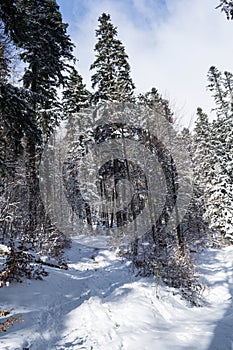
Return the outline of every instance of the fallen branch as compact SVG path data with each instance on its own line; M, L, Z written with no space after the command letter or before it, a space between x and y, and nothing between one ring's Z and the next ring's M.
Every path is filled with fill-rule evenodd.
M35 262L43 265L55 268L66 270L68 269L68 266L65 264L58 264L46 262L40 259L36 259L38 260L35 260Z

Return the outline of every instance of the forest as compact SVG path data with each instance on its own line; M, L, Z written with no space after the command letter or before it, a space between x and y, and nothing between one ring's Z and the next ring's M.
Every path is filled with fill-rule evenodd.
M197 271L197 261L199 254L207 249L226 249L233 244L233 74L210 65L206 78L206 85L215 105L214 118L210 118L197 102L195 126L192 130L187 128L179 129L170 102L160 94L155 84L150 91L136 94L127 49L118 37L117 23L113 23L110 13L100 13L96 30L95 59L90 67L92 90L88 89L77 67L78 57L74 56L74 44L68 34L68 24L64 23L56 0L0 0L0 277L0 295L5 289L12 290L19 283L25 284L29 280L46 281L52 270L69 271L69 261L66 257L74 238L88 236L94 247L96 237L106 237L108 249L130 264L130 273L138 278L153 278L157 289L160 283L174 290L192 307L202 307L204 284ZM21 322L21 315L13 312L1 303L0 316L0 333L4 334ZM222 0L215 11L222 11L222 21L229 21L229 31L233 18L233 1ZM29 349L56 349L50 344ZM76 346L72 349L100 349L96 347L84 348Z

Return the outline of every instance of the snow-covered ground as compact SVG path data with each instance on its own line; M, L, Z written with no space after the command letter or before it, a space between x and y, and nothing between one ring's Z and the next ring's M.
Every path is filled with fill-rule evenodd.
M83 350L173 350L177 349L196 350L233 350L233 246L222 250L212 249L208 250L200 255L200 270L206 286L204 292L206 302L203 307L191 307L168 287L161 286L157 289L153 279L134 277L129 271L129 264L117 257L113 252L106 248L95 248L88 245L88 239L75 238L73 242L72 248L66 252L69 263L69 270L63 270L52 268L47 268L50 274L44 281L29 281L0 289L0 308L9 309L16 315L20 314L24 322L16 323L8 329L6 333L0 333L0 349L11 350L21 349L40 350L62 350L66 349Z

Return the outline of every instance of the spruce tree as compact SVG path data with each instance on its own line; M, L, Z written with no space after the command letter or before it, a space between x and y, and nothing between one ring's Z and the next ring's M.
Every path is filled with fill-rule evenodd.
M210 145L211 139L211 125L208 119L208 115L203 112L201 108L197 108L197 119L195 125L194 131L193 152L193 160L195 167L195 181L197 181L203 190L206 184L203 180L207 178L211 162L211 143Z
M211 67L210 71L214 72L211 76L209 73L208 77L212 84L208 86L213 93L214 98L217 106L215 109L217 115L216 119L212 122L212 146L215 151L214 153L216 162L222 165L223 172L229 176L230 180L233 184L232 159L232 153L233 131L232 127L233 121L233 111L232 107L233 101L233 82L232 73L228 72L221 73L215 68ZM217 72L217 75L213 74Z
M219 5L216 7L218 8L222 9L220 10L222 11L226 14L228 21L229 19L233 20L233 1L231 0L221 0Z
M72 51L73 47L69 37L66 32L67 25L62 22L62 18L55 0L13 0L7 1L0 0L0 16L3 20L5 33L7 33L12 41L20 50L20 57L26 64L23 80L24 88L31 97L29 102L30 114L29 120L33 121L36 126L36 130L32 129L30 134L26 134L27 170L27 177L29 193L28 207L29 217L27 228L28 234L32 235L41 223L39 217L44 215L41 213L42 207L39 197L38 167L41 153L41 147L53 130L55 125L59 123L59 115L58 110L61 109L57 100L56 92L58 87L64 83L66 78L63 73L70 67L68 61L73 59ZM44 137L38 139L38 133Z
M160 95L157 89L153 87L150 91L145 93L146 94L139 94L138 98L138 102L140 105L144 105L150 108L165 117L168 121L172 123L173 121L173 117L172 119L173 114L169 106L169 102Z
M63 84L65 80L63 72L69 68L68 61L73 59L72 51L73 47L69 37L66 32L67 25L62 22L62 18L55 0L34 0L30 1L24 0L12 0L10 1L0 1L0 16L3 20L5 31L17 47L21 49L20 58L27 64L23 78L24 87L30 90L34 95L34 105L32 106L35 110L35 118L38 122L45 136L50 134L55 124L59 121L57 117L57 113L51 113L55 103L57 104L56 88ZM43 109L43 113L39 112ZM48 114L44 113L48 110Z
M212 156L211 141L212 136L211 131L211 124L208 118L208 115L203 112L201 108L197 108L197 119L195 123L194 134L192 138L191 149L191 154L193 166L193 203L194 205L193 210L191 213L192 217L196 215L197 221L196 233L200 236L203 232L203 237L200 237L202 241L208 233L207 224L208 220L204 221L204 216L206 209L206 204L208 200L207 189L207 185L210 180L212 176L211 169Z
M90 93L86 88L86 86L87 85L83 84L83 80L81 76L78 74L77 70L73 67L70 74L63 92L63 111L65 117L68 117L73 114L77 113L83 108L85 108L89 106Z
M212 126L211 151L212 152L210 170L208 177L208 181L205 192L206 206L205 218L209 221L211 228L220 232L224 243L226 237L233 240L233 176L232 168L233 162L232 150L233 136L233 117L219 116L213 121Z
M213 109L215 110L217 115L228 115L228 109L227 92L223 87L223 82L224 80L222 74L216 67L212 66L209 70L207 76L208 82L209 80L208 88L211 92L216 104L216 108Z
M95 71L91 79L92 83L92 87L96 90L93 96L93 102L96 103L101 100L118 101L118 102L131 101L133 97L133 91L135 87L130 76L130 67L128 61L127 62L128 57L125 51L124 47L119 39L117 39L117 29L111 22L110 15L103 13L99 18L99 27L96 31L96 34L98 41L95 47L96 58L90 69Z
M31 106L32 102L32 94L28 90L18 87L16 87L9 83L12 67L12 61L15 60L15 54L13 46L8 37L4 34L2 21L0 24L0 136L0 165L1 163L0 171L1 175L8 175L13 174L15 167L14 165L18 156L22 151L21 139L26 135L29 139L33 134L38 143L41 141L41 135L36 121L32 117L33 110ZM4 184L3 180L0 186Z
M72 142L74 141L76 133L80 131L80 123L84 123L82 119L78 113L82 110L90 106L90 99L91 93L87 90L85 85L81 76L73 66L71 72L67 80L65 90L64 88L62 101L63 103L63 115L67 122L67 133L66 137L70 144L70 148L73 148Z
M228 72L221 73L216 67L211 67L208 73L208 77L209 83L208 87L214 98L216 105L215 111L217 116L213 122L209 123L206 116L199 109L198 118L195 130L195 142L196 146L195 153L195 163L197 164L196 175L196 180L201 192L201 198L204 210L203 217L209 225L212 230L221 234L222 240L224 243L226 238L232 240L233 234L233 198L232 194L233 182L233 174L232 170L233 160L232 154L233 134L232 91L232 75Z

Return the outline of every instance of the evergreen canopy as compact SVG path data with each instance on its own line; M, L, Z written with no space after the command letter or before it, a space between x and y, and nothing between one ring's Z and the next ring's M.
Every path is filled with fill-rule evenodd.
M0 0L0 15L5 27L5 31L10 37L17 47L21 49L20 57L28 64L23 79L25 88L29 88L35 92L44 94L48 84L57 86L64 82L64 78L61 72L68 67L65 61L73 59L72 51L73 47L69 37L66 33L67 25L62 22L62 18L55 0Z
M96 31L96 34L98 41L95 47L96 55L96 59L89 69L97 71L92 77L92 87L97 89L93 97L94 103L103 100L117 101L119 102L132 100L133 92L135 87L130 76L130 67L128 61L127 62L128 57L125 51L124 47L119 39L117 39L117 28L112 25L110 15L103 13L99 18L99 27Z

